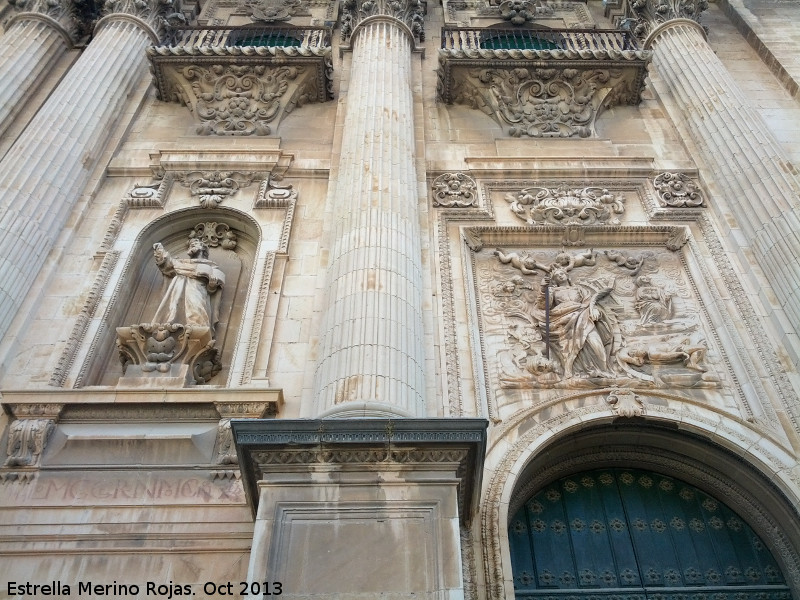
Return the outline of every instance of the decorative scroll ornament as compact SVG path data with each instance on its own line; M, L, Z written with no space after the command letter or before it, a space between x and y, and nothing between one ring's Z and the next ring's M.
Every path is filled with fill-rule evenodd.
M251 184L254 178L254 174L244 174L236 172L195 172L186 174L182 179L182 184L189 187L192 195L198 197L201 207L208 209L213 209L223 202L224 198L236 194L241 187L245 187Z
M645 406L643 400L637 395L630 390L613 390L605 399L616 415L629 418L636 417L640 417L645 415Z
M224 249L229 250L235 249L237 245L237 235L226 223L207 222L196 225L189 235L190 239L199 239L209 247L213 248L220 246Z
M216 450L215 453L214 464L219 465L238 465L238 459L232 434L229 418L224 418L219 421L216 441L215 446Z
M271 123L278 121L282 115L318 97L315 77L305 77L307 68L299 66L280 66L220 64L206 68L195 65L182 69L183 78L190 83L195 101L194 109L201 122L196 132L203 135L268 135L272 133ZM188 98L183 98L188 105L192 101Z
M618 104L634 104L639 100L636 86L623 71L603 69L581 70L573 68L520 68L504 68L472 69L453 83L453 102L472 106L491 116L501 125L510 124L509 135L516 137L588 137L592 135L596 118L603 107Z
M531 0L506 0L500 4L501 17L505 20L509 21L512 25L521 26L530 21L534 20L537 13L535 5Z
M55 423L53 419L27 418L14 420L8 430L7 458L3 465L5 467L38 467L48 439L55 427Z
M425 41L424 24L425 6L422 0L344 0L342 4L343 10L341 25L342 40L347 41L359 22L371 16L382 15L392 17L406 24L417 40Z
M545 224L558 225L595 225L600 224L619 225L620 221L616 216L624 212L624 198L620 195L614 195L606 189L594 187L570 188L566 185L562 185L557 188L531 187L522 190L516 194L507 194L505 198L510 204L511 211L520 219L532 226Z
M630 11L635 19L635 24L632 28L632 32L642 43L653 30L661 24L674 19L689 19L699 22L702 12L708 8L708 0L632 0L629 4Z
M654 186L658 193L658 201L662 207L687 208L700 207L704 205L704 198L702 192L697 184L684 173L670 173L666 172L657 176L654 181Z
M300 0L246 0L245 4L253 21L264 22L270 23L290 20L295 13L302 5Z
M462 173L448 173L439 176L434 180L432 188L434 192L433 206L462 208L476 205L476 199L477 186L474 179Z
M297 190L293 189L292 184L280 184L276 182L282 178L272 175L262 182L254 208L275 208L286 207L295 201L298 196Z

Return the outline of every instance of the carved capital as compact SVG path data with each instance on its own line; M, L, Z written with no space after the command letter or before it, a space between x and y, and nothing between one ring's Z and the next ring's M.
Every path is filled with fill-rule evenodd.
M123 19L132 20L144 26L156 44L174 27L186 24L186 18L180 11L180 0L104 0L102 7L103 19L98 23L98 27L108 21Z
M701 15L708 7L708 0L628 0L628 11L634 23L630 29L640 42L644 42L652 32L662 25L670 21L678 19L688 19L698 23Z
M477 186L474 180L469 176L463 173L447 173L439 176L434 180L432 187L434 194L433 205L448 208L462 208L475 206L477 201Z
M344 0L342 4L342 10L341 31L343 40L348 40L360 22L370 17L382 16L395 19L408 27L415 39L421 41L425 40L424 25L424 16L426 12L426 4L421 0Z
M8 4L16 9L17 14L13 16L9 24L17 20L28 19L36 19L44 22L58 30L71 46L89 32L92 24L97 15L90 5L86 3L77 3L72 0L9 0Z

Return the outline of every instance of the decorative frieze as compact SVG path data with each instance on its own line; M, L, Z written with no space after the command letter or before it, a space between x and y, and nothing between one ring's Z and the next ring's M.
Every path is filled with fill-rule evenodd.
M529 225L593 225L600 224L619 225L620 221L617 215L623 214L625 198L621 195L611 193L608 189L595 187L571 188L565 184L555 188L537 187L528 187L515 194L509 193L505 197L513 214Z

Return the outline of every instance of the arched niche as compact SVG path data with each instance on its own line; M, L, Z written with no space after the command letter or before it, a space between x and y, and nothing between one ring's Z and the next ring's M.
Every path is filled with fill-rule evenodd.
M534 494L561 479L595 469L627 468L651 471L693 486L709 496L721 500L749 526L764 543L776 562L794 598L800 596L800 510L794 497L779 485L777 478L757 467L743 449L738 454L698 433L684 431L665 423L650 423L641 419L622 420L565 431L515 461L521 468L512 468L505 486L499 477L490 483L487 500L483 507L483 542L487 552L486 573L489 598L509 600L515 598L508 529L515 514ZM506 455L516 454L512 447Z
M215 332L216 348L220 349L222 370L208 381L208 385L226 385L248 290L252 276L260 237L260 228L250 217L236 210L221 208L210 210L190 208L163 216L144 228L137 238L124 268L102 326L96 359L87 371L86 384L116 386L123 375L123 367L116 345L117 339L116 328L151 322L170 282L161 272L154 261L153 247L158 241L174 258L186 258L190 235L200 225L213 239L209 245L209 258L225 273L225 284L220 291L218 321ZM235 247L231 247L233 238L223 236L226 227L235 237Z

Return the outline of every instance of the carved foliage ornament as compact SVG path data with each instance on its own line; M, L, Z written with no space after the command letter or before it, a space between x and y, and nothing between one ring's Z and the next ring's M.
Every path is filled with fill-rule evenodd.
M708 7L708 0L633 0L629 2L629 7L635 19L635 24L632 28L632 32L640 41L644 41L653 29L659 25L673 19L682 18L689 19L699 22L700 16Z
M301 8L302 4L300 0L246 0L245 4L253 21L264 22L270 23L290 20L297 10Z
M160 37L172 26L185 25L187 20L180 12L180 0L104 0L103 5L103 14L127 14L140 19L152 27Z
M637 101L633 81L629 81L621 70L608 69L581 70L573 68L490 68L471 70L453 83L453 102L467 104L491 116L501 125L510 125L509 134L515 137L589 137L593 133L596 117L603 106L621 103L633 103Z
M3 467L15 467L20 466L35 467L39 466L41 457L48 439L55 427L55 421L51 419L26 418L13 421L8 430L7 458Z
M181 75L190 83L195 101L194 109L201 122L196 132L203 135L268 135L272 133L271 123L276 122L282 115L307 102L317 98L315 73L302 66L229 65L214 65L209 68L194 66L184 68ZM191 105L191 99L184 95L181 101Z
M411 30L416 39L421 41L425 40L424 27L425 4L420 0L344 0L342 4L343 10L341 25L342 40L348 40L359 21L371 16L382 15L392 17L406 24Z
M434 193L433 206L460 208L474 206L477 200L476 196L477 186L474 179L462 173L447 173L437 177L434 181L432 187Z
M213 248L220 246L224 249L229 250L235 249L237 245L237 235L226 223L207 222L196 225L188 237L191 239L199 239L208 246Z
M661 207L684 208L700 207L704 205L704 197L698 184L684 173L670 173L666 172L659 175L654 179L654 186L658 194L658 200Z
M531 187L522 190L516 194L506 194L505 199L509 202L511 211L521 220L532 226L545 224L560 225L594 225L599 224L618 225L620 222L616 215L624 213L624 198L620 195L614 195L609 190L595 187L570 188L566 185L562 185L557 188Z
M182 184L190 188L192 196L198 197L201 207L208 209L215 208L221 204L225 197L234 195L240 188L250 185L254 179L254 174L246 174L235 172L192 172L182 177Z

